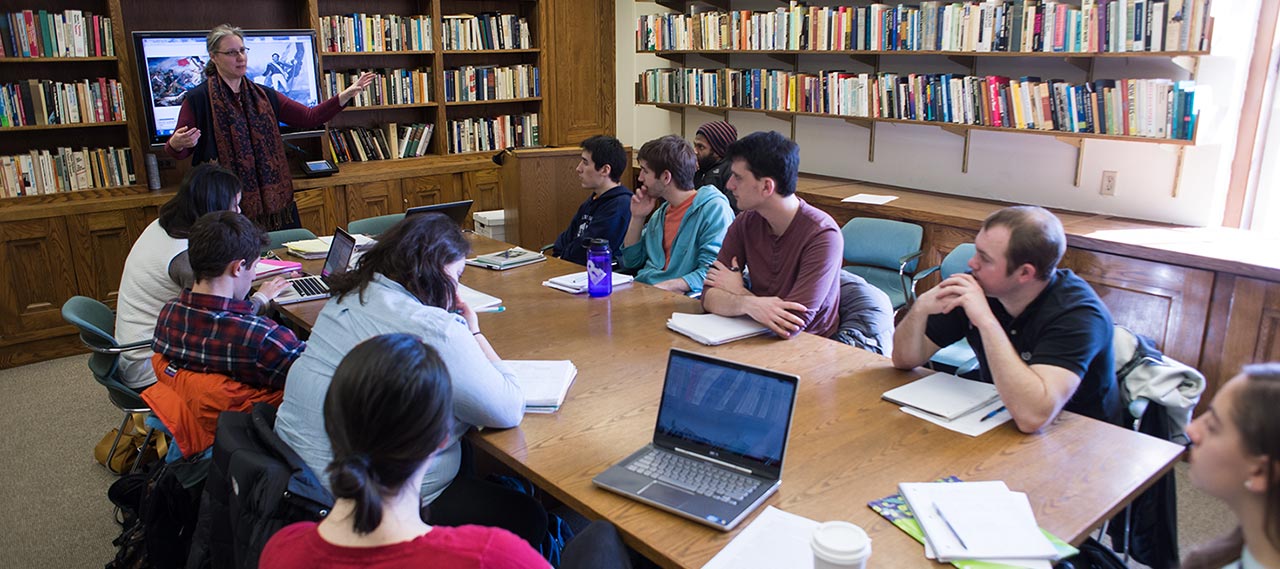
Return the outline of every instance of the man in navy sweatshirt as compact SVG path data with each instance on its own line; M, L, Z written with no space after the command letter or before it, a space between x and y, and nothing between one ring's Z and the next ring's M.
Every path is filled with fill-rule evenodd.
M582 203L566 230L558 236L552 248L552 255L582 265L586 265L587 255L586 240L596 238L608 239L613 255L619 254L630 219L630 201L633 193L619 183L626 164L627 155L621 143L615 137L600 135L585 139L581 145L583 149L580 162L576 169L583 188L593 193Z

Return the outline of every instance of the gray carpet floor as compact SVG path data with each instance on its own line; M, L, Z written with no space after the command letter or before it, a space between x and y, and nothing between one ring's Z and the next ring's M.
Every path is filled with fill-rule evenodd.
M117 478L93 460L93 448L106 432L117 426L123 416L106 400L105 391L93 381L86 367L87 356L75 356L7 370L0 370L0 432L9 433L0 438L0 456L3 460L5 482L0 483L0 504L6 505L6 514L0 517L0 567L43 568L101 567L115 556L111 541L119 534L120 528L112 519L112 507L106 496L107 487ZM1179 497L1179 536L1184 548L1219 535L1234 524L1234 520L1220 503L1193 488L1186 478L1186 464L1177 465Z

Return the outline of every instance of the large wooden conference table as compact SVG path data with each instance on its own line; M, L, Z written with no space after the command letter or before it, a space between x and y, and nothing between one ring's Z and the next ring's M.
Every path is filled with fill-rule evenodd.
M548 278L583 270L579 266L551 258L545 262L500 272L468 266L461 280L464 284L503 299L506 312L480 315L480 327L504 359L571 359L580 371L561 410L551 415L527 414L519 428L472 433L473 443L581 514L615 523L627 543L663 567L702 567L760 512L729 533L717 531L592 486L591 478L651 440L669 347L679 347L795 374L802 378L780 488L765 504L818 521L847 520L865 528L873 540L874 567L923 567L940 565L925 558L922 546L867 507L866 503L896 493L898 482L930 481L954 474L964 480L1004 480L1011 489L1027 493L1041 526L1076 545L1173 465L1183 447L1067 412L1039 434L1023 435L1009 422L976 439L909 416L879 397L883 392L924 374L894 370L888 359L807 333L788 341L758 337L716 347L703 346L664 327L671 312L701 312L698 301L645 285L633 284L617 288L609 298L575 296L540 285ZM303 328L314 322L324 300L286 306L282 315ZM469 234L476 254L498 251L510 245Z

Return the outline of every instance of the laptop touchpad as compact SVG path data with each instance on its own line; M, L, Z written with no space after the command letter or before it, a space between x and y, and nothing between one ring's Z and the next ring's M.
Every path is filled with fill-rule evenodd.
M639 492L637 493L646 498L672 507L679 508L685 504L688 500L694 498L695 495L686 491L658 482L654 482Z

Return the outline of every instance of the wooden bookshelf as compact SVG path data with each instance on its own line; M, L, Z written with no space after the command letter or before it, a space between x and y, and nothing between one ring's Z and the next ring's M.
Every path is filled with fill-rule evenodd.
M544 99L541 97L530 97L526 98L517 98L495 99L468 101L449 101L444 104L449 107L460 106L487 105L494 104L518 103L531 102L539 102Z
M60 63L83 62L111 62L119 60L116 56L90 56L88 57L0 57L0 64L17 63Z
M423 108L435 107L438 104L434 102L425 102L423 103L404 104L394 105L380 105L358 106L349 106L345 108L343 112L351 112L372 111L402 109Z
M411 50L391 50L389 51L371 51L349 52L320 52L320 57L377 56L386 56L390 55L395 56L430 55L434 54L434 51Z
M1196 57L1210 55L1204 51L1160 51L1156 52L1142 51L1117 53L1111 52L993 52L959 51L891 50L635 50L639 54L649 54L661 56L684 55L834 55L857 56L928 56L996 58L1007 57L1060 59L1077 59L1081 58L1098 59L1150 58Z

